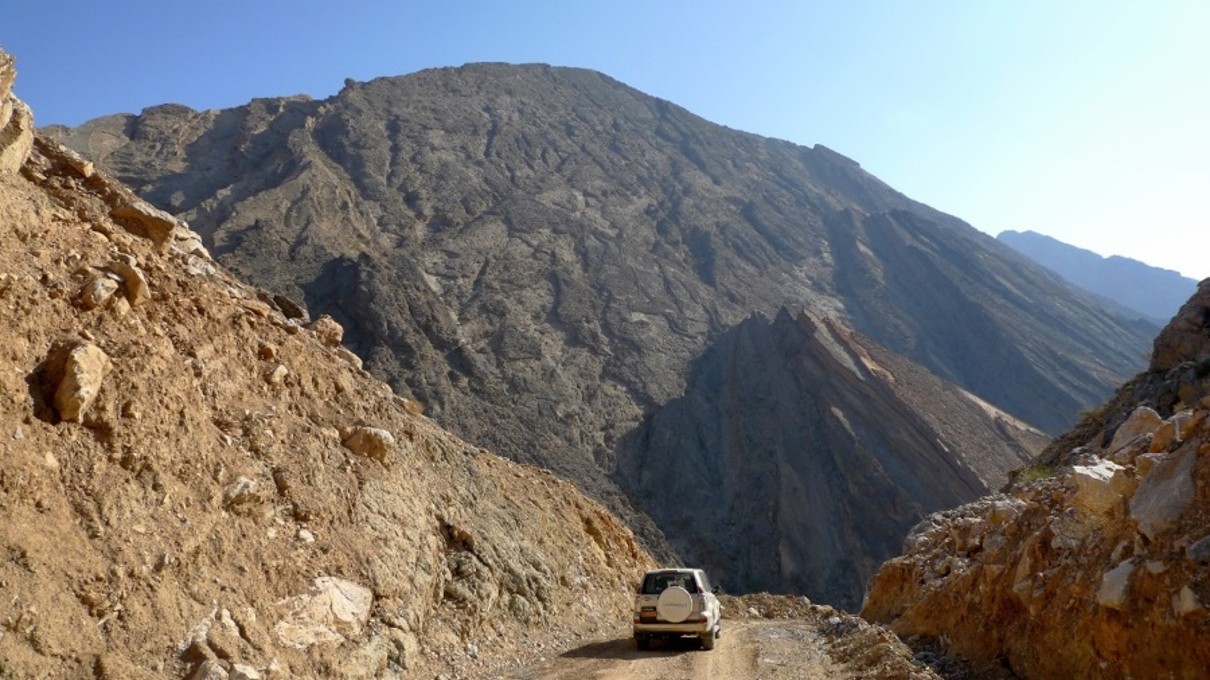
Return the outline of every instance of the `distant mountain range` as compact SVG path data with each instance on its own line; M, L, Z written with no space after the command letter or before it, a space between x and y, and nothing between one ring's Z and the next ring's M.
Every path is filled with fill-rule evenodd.
M1137 260L1119 256L1103 257L1095 253L1035 232L1004 231L998 235L997 239L1059 275L1071 283L1132 310L1162 325L1172 317L1197 288L1197 282L1174 271L1151 266Z
M220 262L258 285L302 303L311 315L330 314L345 327L344 343L400 394L424 401L431 417L472 442L574 480L628 521L645 544L669 562L686 553L743 589L795 592L852 606L872 566L895 550L907 528L927 510L973 498L998 483L1041 440L1028 426L1056 435L1140 368L1155 328L1129 318L957 219L898 193L841 154L726 129L593 71L532 65L479 64L347 84L340 93L321 102L304 97L258 99L238 108L200 112L172 104L47 131L108 169L154 204L190 221ZM811 518L833 517L824 552L800 539ZM747 480L713 496L687 484L699 480ZM735 578L754 564L751 545L775 546L777 557ZM998 452L988 466L971 463L984 451ZM684 514L691 499L702 513Z

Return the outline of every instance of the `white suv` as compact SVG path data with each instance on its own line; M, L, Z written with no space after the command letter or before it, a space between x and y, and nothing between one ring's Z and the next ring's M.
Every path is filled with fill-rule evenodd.
M658 637L664 638L697 635L704 649L712 650L721 634L720 605L704 572L699 569L674 568L647 571L637 589L633 614L633 633L638 650L648 649L651 639Z

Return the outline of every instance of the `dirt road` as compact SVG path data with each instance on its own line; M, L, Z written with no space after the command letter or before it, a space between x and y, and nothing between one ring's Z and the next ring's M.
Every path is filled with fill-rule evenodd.
M667 680L710 678L718 680L842 678L854 676L830 659L815 627L802 621L779 620L775 621L726 621L723 636L713 651L702 651L693 638L663 643L654 643L650 651L639 652L629 637L595 642L571 650L555 659L535 666L511 671L499 677L509 680L615 680L660 678Z

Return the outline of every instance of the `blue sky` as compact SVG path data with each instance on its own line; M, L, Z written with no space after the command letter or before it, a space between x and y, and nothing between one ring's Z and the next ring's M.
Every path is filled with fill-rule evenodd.
M452 0L442 2L213 0L204 4L157 0L12 2L0 4L0 46L18 57L17 93L32 105L38 122L76 124L93 117L171 101L202 109L239 105L254 97L305 93L321 98L337 92L347 76L361 80L477 61L539 62L592 68L730 127L808 145L822 143L848 156L902 192L965 219L983 231L1035 230L1106 255L1119 253L1198 278L1210 276L1210 190L1210 1L1083 0L766 2L583 0L577 2Z

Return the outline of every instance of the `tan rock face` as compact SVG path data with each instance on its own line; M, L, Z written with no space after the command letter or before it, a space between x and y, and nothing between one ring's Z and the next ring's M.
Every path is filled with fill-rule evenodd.
M949 650L989 665L1006 658L1018 677L1202 678L1210 664L1210 647L1204 635L1210 616L1203 604L1210 593L1210 435L1205 405L1180 413L1158 423L1146 415L1144 431L1172 428L1167 447L1154 453L1155 438L1126 433L1116 454L1124 466L1096 458L1050 479L1017 484L1009 491L1017 509L1009 522L994 522L988 499L931 518L917 527L906 543L904 555L886 562L871 582L862 616L889 624L899 635L946 639Z
M0 52L0 172L16 172L24 163L32 148L34 136L34 125L32 113L26 105L11 94L11 89L16 73L11 56Z
M385 385L368 378L199 252L177 248L179 230L164 249L145 226L110 216L127 191L99 170L86 178L55 145L38 139L19 174L0 173L0 429L0 666L11 677L187 678L193 676L326 678L385 677L487 676L490 664L568 648L579 638L608 635L628 620L632 587L651 560L614 518L566 482L470 446L405 408ZM350 450L333 433L352 423L368 423L394 434L393 456L408 463L389 467ZM87 305L80 296L117 259L139 269L153 289L132 306L125 285ZM277 635L278 624L317 622L344 639L299 648ZM346 581L324 604L317 576ZM468 641L483 642L475 660L464 654ZM265 380L279 364L289 369L280 381Z

